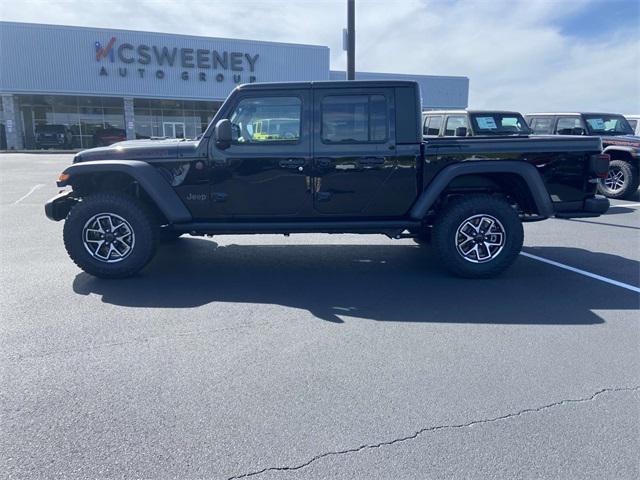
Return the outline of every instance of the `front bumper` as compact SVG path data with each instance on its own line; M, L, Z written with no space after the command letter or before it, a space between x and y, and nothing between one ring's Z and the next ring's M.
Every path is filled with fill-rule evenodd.
M78 201L75 198L71 197L72 191L65 191L67 192L62 192L50 199L45 205L45 214L48 219L55 221L59 221L65 219L73 205Z
M595 195L594 197L588 198L583 201L579 208L575 208L575 205L571 205L572 209L564 209L559 205L554 207L556 210L554 215L558 218L583 218L596 217L606 213L610 205L609 199L600 195Z

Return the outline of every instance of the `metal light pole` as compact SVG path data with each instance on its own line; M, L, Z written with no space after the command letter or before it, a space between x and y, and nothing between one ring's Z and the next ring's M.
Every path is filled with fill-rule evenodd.
M355 0L347 0L347 80L355 80Z

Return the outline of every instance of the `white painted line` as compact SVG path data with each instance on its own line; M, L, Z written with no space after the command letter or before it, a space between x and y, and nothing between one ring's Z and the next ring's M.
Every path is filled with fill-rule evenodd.
M640 203L625 204L623 203L621 204L611 204L611 207L636 207L640 206Z
M14 205L18 204L28 197L34 192L38 189L44 186L44 184L38 184L31 188L31 189L29 192L14 202Z
M639 293L640 293L640 287L638 287L624 283L595 274L551 260L524 252L520 252L520 255L545 263L567 270L607 283Z

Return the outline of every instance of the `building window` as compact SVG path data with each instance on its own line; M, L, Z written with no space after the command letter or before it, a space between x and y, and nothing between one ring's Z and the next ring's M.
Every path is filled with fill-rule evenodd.
M183 100L160 100L135 98L134 103L134 122L136 138L195 138L205 131L212 118L221 106L221 102L207 102Z
M126 139L126 134L124 130L124 113L123 102L122 98L70 96L29 95L18 95L24 135L24 145L28 148L89 148L99 145L105 145ZM57 139L50 135L42 132L57 131L64 131L65 135L58 135Z

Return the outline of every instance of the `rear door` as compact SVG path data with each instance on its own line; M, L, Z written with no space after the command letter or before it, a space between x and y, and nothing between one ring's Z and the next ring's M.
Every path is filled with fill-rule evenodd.
M395 139L394 92L392 88L342 88L337 89L325 88L314 89L314 122L313 143L314 165L313 198L314 208L320 215L349 216L383 216L388 213L383 205L377 204L374 211L370 207L378 195L384 195L383 186L396 167L397 159Z

